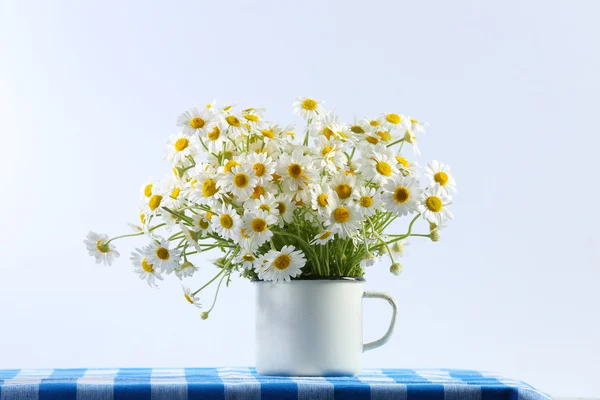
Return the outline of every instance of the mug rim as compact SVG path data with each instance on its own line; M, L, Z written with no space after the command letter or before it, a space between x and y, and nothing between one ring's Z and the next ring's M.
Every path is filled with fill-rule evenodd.
M283 283L304 282L326 281L341 282L358 282L362 283L367 281L364 277L351 277L329 276L309 276L307 277L292 278L290 282L285 282ZM266 281L254 278L250 282L257 283L276 283L271 281Z

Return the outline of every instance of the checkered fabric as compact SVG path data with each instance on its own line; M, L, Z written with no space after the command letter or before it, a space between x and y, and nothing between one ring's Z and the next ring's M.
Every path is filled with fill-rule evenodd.
M127 369L0 370L0 400L35 399L78 399L82 400L111 399L146 399L159 400L194 399L211 400L232 399L273 400L277 399L290 400L350 399L363 400L419 400L423 399L446 400L524 400L551 399L546 395L537 391L526 383L501 377L490 373L466 370L436 369L419 370L401 369L367 369L355 377L323 378L269 377L259 376L253 368L169 368Z

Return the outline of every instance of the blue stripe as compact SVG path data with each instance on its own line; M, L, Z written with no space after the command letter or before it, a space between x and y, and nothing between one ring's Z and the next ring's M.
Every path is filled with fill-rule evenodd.
M477 385L481 387L481 400L518 400L518 389L516 388L507 386L495 378L487 376L483 376L481 372L469 370L449 370L448 372L451 377L456 378L470 385Z
M339 378L335 379L329 379L327 380L334 383L334 396L335 400L371 400L371 386L368 384L352 378Z
M151 377L152 369L148 368L128 369L120 369L116 375L114 383L114 400L119 400L123 399L128 400L146 400L151 399Z
M85 374L86 369L55 369L51 375L44 379L42 379L39 385L39 400L49 400L53 399L68 400L76 400L77 396L77 379L81 377Z
M255 368L249 368L251 375L260 382L261 400L298 400L298 385L291 378L287 377L259 376Z
M218 370L214 368L185 368L185 376L187 381L188 393L188 400L194 400L198 399L207 400L221 400L225 398L225 391L224 384L218 374Z
M2 390L2 386L5 380L14 378L20 371L19 369L14 369L10 370L0 370L0 396L1 398Z

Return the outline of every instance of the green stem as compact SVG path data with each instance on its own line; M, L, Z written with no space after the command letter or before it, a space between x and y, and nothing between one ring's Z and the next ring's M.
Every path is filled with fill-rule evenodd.
M137 232L135 233L122 235L114 237L107 241L106 244L107 245L114 240L127 237L139 236L144 234L144 232Z
M219 276L225 272L225 269L222 269L221 271L208 282L199 289L192 293L194 296L202 290L208 286L216 280Z
M396 144L400 143L404 141L404 139L400 139L392 143L387 145L387 147L390 147Z
M213 309L216 303L216 302L219 292L221 285L225 277L229 276L231 274L226 274L222 276L217 287L217 288L213 302L210 308L207 312L208 313L210 313Z

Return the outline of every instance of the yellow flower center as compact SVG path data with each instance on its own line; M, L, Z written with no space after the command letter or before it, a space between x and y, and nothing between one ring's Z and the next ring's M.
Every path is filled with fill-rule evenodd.
M389 141L391 140L391 136L389 132L387 131L378 131L376 134L382 139L380 140Z
M169 250L163 247L159 247L156 251L156 256L161 260L167 260L171 257L170 256Z
M156 210L160 205L163 197L160 195L156 194L151 197L148 203L149 206L152 211Z
M351 196L352 191L352 187L347 184L340 184L335 189L337 194L340 199L346 199Z
M287 254L280 254L273 262L273 266L279 270L283 270L287 269L290 265L291 263L291 259L289 255Z
M177 199L181 191L181 189L177 187L172 190L171 195L172 198Z
M410 193L408 189L404 187L399 187L395 189L394 194L394 199L397 203L401 203L402 204L407 202L410 198Z
M263 211L269 212L270 214L271 209L269 205L267 204L261 204L258 208Z
M286 211L287 209L286 205L282 202L277 202L277 208L279 212L279 215L283 215Z
M255 175L259 177L262 177L266 172L266 167L264 164L260 163L256 163L252 167L255 172Z
M351 125L350 130L354 133L363 134L365 133L364 129L360 126L356 125L352 126Z
M263 195L265 192L264 188L261 186L257 186L253 188L253 192L251 196L252 199L259 199L261 195Z
M217 193L218 191L215 180L209 179L205 181L204 181L202 185L202 195L205 197L210 197Z
M397 155L399 156L395 156L397 163L403 165L404 168L408 168L409 167L409 163L406 159L401 156Z
M306 110L311 111L315 110L317 106L317 102L315 100L311 99L306 99L302 102L301 106Z
M372 197L368 196L362 196L359 202L362 207L367 208L371 207L373 205L373 201Z
M102 240L98 240L96 243L96 249L102 253L106 253L110 252L110 249L106 241Z
M267 228L267 223L265 219L261 218L254 218L251 223L252 228L255 232L259 233L264 232Z
M376 169L379 174L389 177L392 173L392 167L386 162L381 161L376 164Z
M206 219L210 221L212 219L213 213L209 212L207 212L206 215Z
M325 232L319 236L319 240L324 240L328 238L332 235L332 232L326 231L328 232Z
M215 126L207 135L209 140L210 140L214 141L218 139L220 135L220 130L218 126Z
M224 171L225 173L229 173L233 167L238 166L241 164L234 160L228 160L224 167Z
M190 304L194 304L194 303L190 296L186 293L184 293L184 297Z
M334 210L333 214L334 218L337 223L343 223L347 222L350 218L350 214L349 210L343 207L339 207Z
M205 220L201 219L198 223L199 227L204 230L208 229L209 225L209 222Z
M425 200L425 204L430 211L435 212L439 212L441 211L443 207L442 202L440 198L436 196L430 196Z
M147 258L143 258L141 264L142 268L145 272L150 273L154 272L153 265L154 264L150 264L147 262Z
M329 127L325 127L322 132L323 135L328 139L329 139L334 136L335 136L335 132L332 131Z
M233 218L228 214L222 214L220 217L220 225L226 229L230 229L233 225Z
M145 224L146 220L146 218L145 214L141 213L140 212L139 218L140 216L140 220L142 224Z
M259 117L253 114L245 114L244 117L246 119L249 121L253 122L257 122L259 121Z
M244 188L248 185L249 179L249 178L246 174L242 173L239 173L234 176L233 181L234 185L239 188Z
M297 179L298 178L302 175L303 170L301 166L298 164L291 164L288 168L288 172L290 176Z
M195 117L190 120L190 126L194 129L198 129L203 128L205 124L205 120L199 117Z
M369 123L370 125L375 127L380 125L380 122L376 120L371 120Z
M378 139L375 137L371 136L367 136L366 139L369 143L374 144L375 144L379 143L379 139Z
M188 147L189 141L187 138L179 138L175 143L174 147L178 152L181 151L182 151Z
M245 261L252 262L255 260L255 259L256 258L251 255L247 254L242 257Z
M237 127L241 126L239 119L232 115L230 115L225 118L227 122L230 126Z
M321 153L323 157L324 156L325 156L333 150L333 146L327 146L323 148Z
M151 184L149 184L145 186L144 190L144 194L146 197L150 197L152 195L152 191L153 185Z
M272 129L264 129L260 132L266 137L272 139L274 138L274 131L273 133Z
M447 174L445 172L441 172L441 171L434 175L434 180L442 186L445 186L448 182L449 179Z
M326 194L322 193L317 196L317 204L318 202L319 206L324 207L328 205L328 197Z
M386 121L392 124L398 124L401 122L401 118L398 114L390 113L392 114L387 114L385 118L386 118Z
M233 105L229 105L223 108L224 111L228 111L232 109L233 107Z

